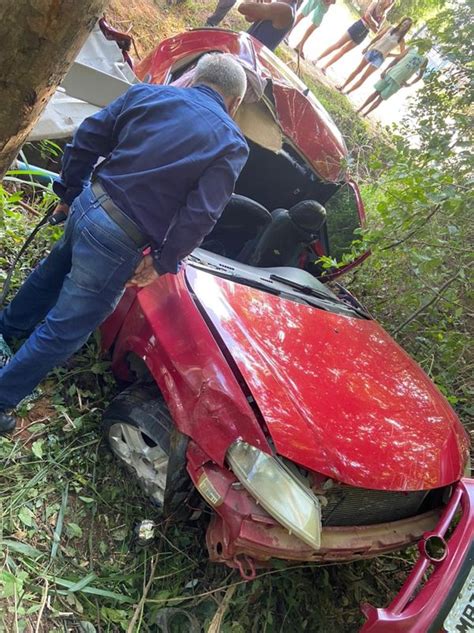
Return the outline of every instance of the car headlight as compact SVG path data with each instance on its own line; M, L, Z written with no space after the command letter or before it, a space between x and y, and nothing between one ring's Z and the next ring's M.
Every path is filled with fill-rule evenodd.
M228 449L227 458L232 470L241 483L271 516L306 543L315 549L320 548L321 528L321 516L319 499L300 480L275 458L267 454L243 441L238 440Z

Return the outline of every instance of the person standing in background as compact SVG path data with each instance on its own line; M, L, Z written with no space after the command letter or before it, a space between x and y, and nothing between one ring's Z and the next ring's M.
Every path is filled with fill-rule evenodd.
M432 46L431 42L422 42L412 46L396 57L381 75L381 79L374 85L374 91L367 99L357 112L361 114L364 109L368 108L363 115L364 117L376 109L383 101L388 99L398 92L401 88L411 86L421 80L428 65L428 60L425 54ZM408 81L416 74L412 81Z
M217 4L213 14L208 17L205 26L214 27L218 25L226 16L235 5L237 2L237 0L219 0ZM269 2L272 0L254 0L258 3L264 3Z
M298 0L282 0L276 2L266 3L244 2L239 7L239 12L243 14L249 22L253 22L252 26L246 31L272 51L282 42L294 25L296 10L298 4Z
M360 77L345 94L347 94L359 88L367 79L372 74L381 67L388 56L394 56L391 52L394 48L399 47L399 53L405 52L405 45L404 38L410 29L413 23L412 19L405 16L396 27L387 27L380 32L363 52L363 59L354 71L349 76L342 86L337 88L342 92L359 74Z
M361 18L361 19L353 23L340 39L320 54L316 61L316 63L333 52L338 51L327 63L322 66L322 71L325 72L328 68L354 48L360 44L367 36L370 30L375 33L381 29L388 13L394 4L394 0L374 0L369 6Z
M294 48L304 60L305 59L303 49L308 39L321 24L325 15L332 4L335 4L336 0L306 0L302 6L294 26L296 27L304 17L310 17L311 23L305 32L299 44Z

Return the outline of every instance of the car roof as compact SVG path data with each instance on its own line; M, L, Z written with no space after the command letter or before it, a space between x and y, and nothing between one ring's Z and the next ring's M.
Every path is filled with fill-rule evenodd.
M288 140L308 161L322 180L334 182L345 180L345 166L348 155L348 151L341 133L328 113L306 85L275 55L257 40L246 33L239 33L223 29L204 29L188 31L164 40L155 50L137 65L136 71L139 79L153 83L166 83L171 71L184 66L204 53L215 51L231 53L239 58L242 64L261 77L267 85L264 98L274 112L282 131Z

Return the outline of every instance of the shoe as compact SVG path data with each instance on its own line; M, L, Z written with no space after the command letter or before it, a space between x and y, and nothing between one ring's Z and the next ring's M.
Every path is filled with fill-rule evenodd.
M5 412L0 412L0 435L10 433L15 430L16 424L16 418L12 415Z

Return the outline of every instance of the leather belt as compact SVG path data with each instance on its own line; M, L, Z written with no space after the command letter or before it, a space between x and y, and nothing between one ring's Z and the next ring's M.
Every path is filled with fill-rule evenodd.
M91 190L100 203L101 206L107 214L127 235L135 244L138 248L142 248L149 244L149 239L145 237L135 222L120 209L113 201L103 187L97 180L91 184ZM104 196L105 200L99 200Z

